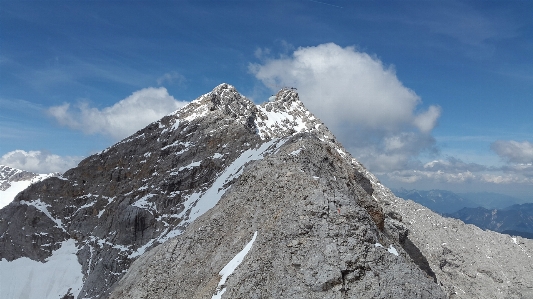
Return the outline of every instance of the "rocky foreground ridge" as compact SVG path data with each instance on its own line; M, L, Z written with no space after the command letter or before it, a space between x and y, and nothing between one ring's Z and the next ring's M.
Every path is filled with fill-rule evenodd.
M456 220L441 217L417 204L397 198L343 148L325 126L304 107L295 90L283 88L271 102L256 106L228 84L221 84L212 91L100 153L89 157L61 176L34 184L18 195L12 203L0 211L0 284L10 298L216 298L529 298L533 289L532 241L479 230ZM33 269L32 275L27 275L15 264Z

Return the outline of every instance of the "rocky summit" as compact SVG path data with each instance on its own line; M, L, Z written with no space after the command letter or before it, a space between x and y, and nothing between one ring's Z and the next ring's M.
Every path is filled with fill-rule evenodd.
M459 221L442 217L419 205L396 197L342 147L324 124L305 108L294 89L282 89L267 103L257 105L238 93L233 86L221 84L212 91L107 149L86 159L63 175L32 184L0 211L0 288L3 298L531 298L533 287L533 245L531 240L482 231Z

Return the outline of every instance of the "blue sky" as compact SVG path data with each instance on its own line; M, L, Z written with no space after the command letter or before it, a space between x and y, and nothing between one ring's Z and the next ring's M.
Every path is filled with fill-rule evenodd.
M100 150L224 82L232 84L242 93L258 103L263 101L282 84L298 87L302 101L329 126L345 146L388 186L425 189L438 188L456 191L493 191L533 199L533 1L282 1L0 1L0 163L42 172L63 170L74 165L80 159Z

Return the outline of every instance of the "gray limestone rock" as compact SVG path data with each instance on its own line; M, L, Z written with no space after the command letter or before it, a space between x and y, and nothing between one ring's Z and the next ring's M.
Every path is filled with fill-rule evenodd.
M110 298L209 298L215 293L220 277L218 273L244 246L257 230L257 237L244 261L227 280L223 298L445 298L440 287L414 264L398 243L382 231L380 222L371 215L378 207L364 209L373 206L372 190L365 190L357 181L367 181L336 149L308 132L290 138L274 153L246 167L243 173L215 206L190 225L183 234L153 249L134 263L125 276L116 286ZM397 255L388 251L388 247L396 249Z
M443 217L425 207L410 200L404 200L395 196L390 190L385 187L369 172L360 163L358 169L370 180L375 191L374 195L381 205L386 213L395 213L400 215L402 219L402 224L410 233L402 246L408 249L414 246L424 258L419 264L430 268L434 273L437 283L442 286L448 298L458 299L477 298L533 298L533 240L511 236L490 231L484 231L473 225L468 225L457 219Z

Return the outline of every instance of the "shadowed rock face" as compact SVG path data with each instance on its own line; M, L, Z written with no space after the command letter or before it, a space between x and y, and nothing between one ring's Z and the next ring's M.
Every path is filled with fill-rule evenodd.
M78 262L82 265L83 285L79 290L67 290L58 296L82 298L209 298L218 290L219 272L250 240L256 231L257 237L249 253L221 288L225 288L224 298L248 297L255 298L443 298L451 281L444 279L419 234L408 236L410 230L419 231L416 220L405 221L407 212L398 208L404 201L397 199L340 145L328 129L302 105L295 90L283 88L272 102L256 105L242 96L231 85L221 84L212 91L100 153L90 156L62 176L34 184L18 195L10 205L0 211L0 260L12 261L22 257L44 262L68 240L76 240ZM435 273L440 286L434 283L431 270ZM408 252L404 251L406 240L410 240Z

